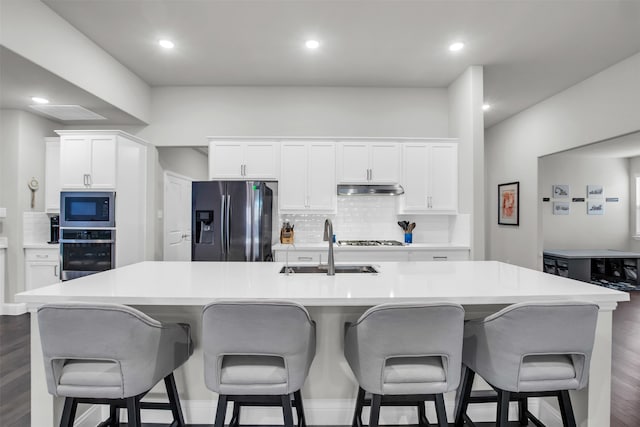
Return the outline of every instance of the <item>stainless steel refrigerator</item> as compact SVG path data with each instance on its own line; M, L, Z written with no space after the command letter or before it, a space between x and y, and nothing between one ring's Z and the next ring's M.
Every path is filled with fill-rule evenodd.
M202 181L192 183L192 261L272 261L272 214L273 192L264 182L252 181Z

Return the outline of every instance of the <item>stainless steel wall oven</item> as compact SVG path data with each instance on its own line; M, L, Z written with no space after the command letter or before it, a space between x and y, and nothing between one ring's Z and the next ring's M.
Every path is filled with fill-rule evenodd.
M64 281L80 277L115 268L115 229L63 229L61 230L60 246L61 258L62 262L61 271L61 279Z

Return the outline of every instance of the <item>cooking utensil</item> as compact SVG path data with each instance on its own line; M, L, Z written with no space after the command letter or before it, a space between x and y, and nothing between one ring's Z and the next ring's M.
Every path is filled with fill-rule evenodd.
M407 226L408 228L409 222L407 221L397 221L398 225L405 231L407 231Z
M407 228L407 232L410 233L415 229L416 225L416 223L414 222L410 224L409 224Z

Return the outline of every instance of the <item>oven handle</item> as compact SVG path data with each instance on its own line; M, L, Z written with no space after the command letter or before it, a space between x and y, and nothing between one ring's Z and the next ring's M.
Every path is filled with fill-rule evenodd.
M115 243L115 240L112 239L108 240L93 240L73 239L61 239L60 238L59 243L88 243L92 244L101 243Z

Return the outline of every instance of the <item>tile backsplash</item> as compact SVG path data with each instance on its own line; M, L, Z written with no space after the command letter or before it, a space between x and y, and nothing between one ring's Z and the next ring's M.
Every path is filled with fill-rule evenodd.
M47 242L50 238L50 223L49 216L43 212L23 212L23 244L34 244Z
M416 222L416 228L413 233L413 243L446 243L451 241L452 223L456 221L456 216L438 215L397 215L396 199L392 197L370 196L358 196L356 197L338 197L337 215L299 214L280 214L280 224L286 220L295 225L295 242L300 243L313 243L322 241L324 222L327 217L331 219L337 240L375 239L403 241L403 232L396 222L403 220Z

